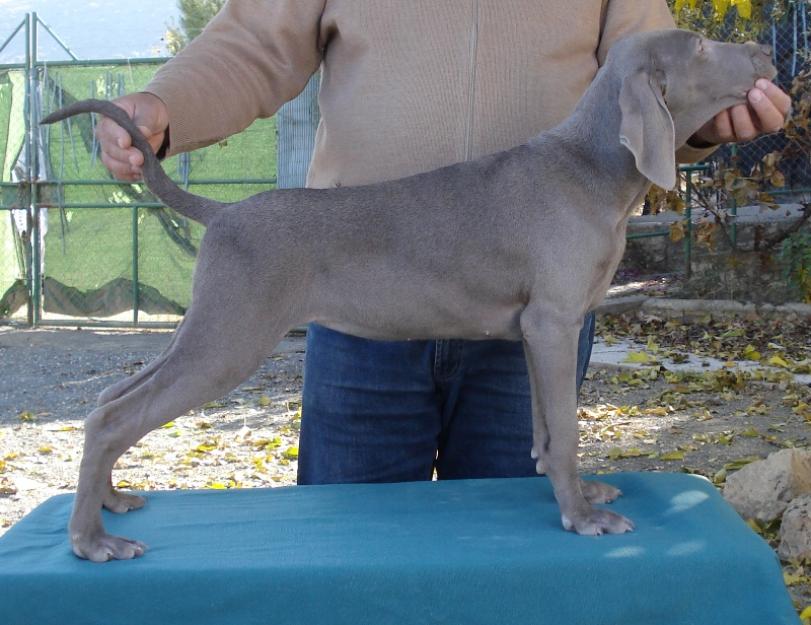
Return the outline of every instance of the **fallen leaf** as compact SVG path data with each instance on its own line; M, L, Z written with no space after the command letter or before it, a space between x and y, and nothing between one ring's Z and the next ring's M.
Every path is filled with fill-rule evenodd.
M217 449L218 444L214 441L207 441L200 444L195 447L194 450L196 452L205 454Z
M650 363L652 359L647 353L643 352L631 351L626 355L625 362L637 364L646 364Z
M9 496L17 494L17 489L11 482L8 478L0 478L0 496Z
M759 456L748 456L746 457L738 458L731 461L725 464L724 467L727 471L733 471L738 470L744 466L753 462L763 459Z
M622 448L613 447L608 452L607 457L612 460L619 459L635 458L648 455L649 454L638 448L620 449Z

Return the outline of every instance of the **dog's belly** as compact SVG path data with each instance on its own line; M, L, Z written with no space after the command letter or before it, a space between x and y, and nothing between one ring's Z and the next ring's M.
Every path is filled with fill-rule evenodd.
M363 338L384 341L398 341L440 339L486 340L491 339L520 340L522 336L518 324L508 327L499 328L495 331L487 330L467 324L446 324L429 327L425 325L415 324L398 328L373 326L343 321L321 320L314 321L333 330Z
M378 340L409 340L451 338L475 340L500 339L521 340L520 316L525 306L517 301L508 303L474 299L469 297L458 297L458 293L439 298L413 293L400 296L393 292L388 292L368 295L364 299L344 298L324 305L311 316L310 320L335 330L356 336Z

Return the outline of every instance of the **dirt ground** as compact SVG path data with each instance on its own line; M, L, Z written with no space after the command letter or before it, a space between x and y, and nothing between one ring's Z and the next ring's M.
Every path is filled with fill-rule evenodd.
M580 403L581 463L585 472L657 470L699 472L721 485L726 475L747 462L788 446L807 447L811 433L811 389L790 383L789 376L766 376L766 380L729 371L692 375L673 375L657 363L639 371L592 369L583 389ZM0 385L0 534L50 495L75 490L82 440L82 420L91 409L99 392L111 383L135 371L159 353L169 340L170 333L87 330L28 330L0 327L0 360L4 365ZM141 490L176 488L220 488L286 485L295 483L304 346L303 337L291 337L284 341L249 381L218 402L212 403L148 435L117 463L113 481L120 487ZM799 563L785 563L789 586L799 609L811 603L805 568ZM763 349L765 358L775 334L744 326L743 350ZM601 322L600 334L612 336L638 330L639 340L645 342L646 328L610 320ZM774 545L774 528L766 528L761 534Z

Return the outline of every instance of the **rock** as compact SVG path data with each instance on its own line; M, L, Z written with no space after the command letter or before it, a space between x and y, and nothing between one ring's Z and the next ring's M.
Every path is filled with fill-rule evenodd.
M811 493L811 451L796 449L785 449L769 455L766 459L749 464L727 478L723 493L724 498L735 508L742 517L767 523L780 517L794 498Z
M794 499L786 509L783 515L780 532L780 544L778 550L779 556L786 561L797 559L811 559L811 495L805 495Z

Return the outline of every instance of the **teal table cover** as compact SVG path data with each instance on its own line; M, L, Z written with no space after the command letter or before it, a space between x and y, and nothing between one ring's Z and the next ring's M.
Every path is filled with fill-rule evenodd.
M635 520L635 533L585 538L563 530L547 478L497 479L369 485L300 486L271 489L151 492L145 508L122 516L104 513L108 531L147 542L151 549L137 560L95 564L73 557L65 532L73 495L50 498L0 538L0 624L5 625L399 625L422 624L473 625L775 625L800 623L784 587L778 560L763 540L750 530L707 480L686 474L630 473L600 476L626 493L611 508Z

